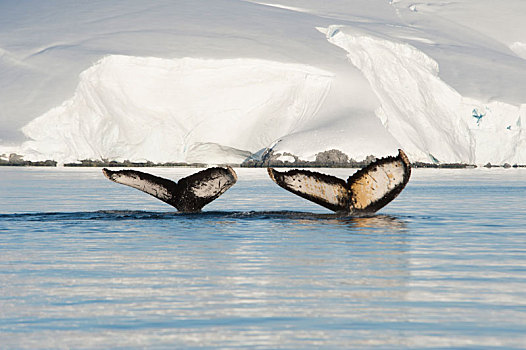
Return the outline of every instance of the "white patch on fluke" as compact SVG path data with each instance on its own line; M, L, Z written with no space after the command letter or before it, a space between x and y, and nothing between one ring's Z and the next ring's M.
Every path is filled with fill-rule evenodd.
M321 181L315 177L302 174L298 174L294 176L286 177L284 181L287 186L292 190L299 192L303 192L320 199L324 199L325 201L334 205L341 205L345 203L345 199L348 194L346 189L342 186L328 183Z
M388 193L394 189L398 185L404 181L405 168L401 162L391 162L378 166L374 169L368 172L351 185L351 190L353 194L353 206L358 209L363 209L370 205L370 204L380 200Z
M166 188L150 181L140 178L136 175L130 175L114 174L110 176L110 179L120 184L126 185L140 190L162 200L167 200L171 198L171 197Z

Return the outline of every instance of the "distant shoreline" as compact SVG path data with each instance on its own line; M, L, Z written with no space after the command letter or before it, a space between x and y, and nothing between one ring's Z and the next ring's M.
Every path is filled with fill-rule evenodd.
M84 160L74 163L65 163L62 167L106 167L137 168L144 167L151 168L155 167L174 168L205 168L210 165L203 163L195 163L173 162L164 163L142 162L134 162L126 161L122 162L112 161L88 160ZM327 162L329 163L303 161L291 163L287 162L262 162L250 161L239 164L216 164L219 166L229 166L241 168L264 168L268 167L281 168L362 168L370 162L355 162L341 163ZM507 164L497 165L489 163L483 166L478 166L473 164L455 163L448 163L438 164L419 162L415 162L410 164L414 168L455 169L471 169L480 167L491 168L526 168L526 164L522 165L515 164L513 165ZM0 160L0 166L11 167L57 167L58 163L52 160L40 161L33 162L33 161L20 160L12 161Z

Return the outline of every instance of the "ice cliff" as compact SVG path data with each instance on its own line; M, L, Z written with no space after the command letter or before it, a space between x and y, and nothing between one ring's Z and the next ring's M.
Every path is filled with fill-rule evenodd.
M423 160L438 160L451 163L458 162L477 164L488 162L495 164L526 162L526 134L523 126L526 121L526 104L515 105L498 101L483 101L463 96L439 77L439 64L425 53L406 43L391 40L345 27L329 27L326 34L329 41L345 49L351 62L362 71L380 101L376 114L386 128L398 141L412 159Z
M315 116L326 96L333 78L330 73L304 65L279 63L253 59L235 59L211 60L186 58L180 59L165 59L149 57L107 56L81 74L79 83L72 98L26 125L22 130L31 140L24 143L21 152L32 159L53 159L65 162L73 162L84 159L100 159L163 162L240 163L252 153L264 148L278 138L295 132L299 125Z

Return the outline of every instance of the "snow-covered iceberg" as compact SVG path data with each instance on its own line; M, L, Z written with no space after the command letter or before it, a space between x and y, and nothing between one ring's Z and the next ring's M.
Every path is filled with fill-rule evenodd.
M315 116L330 88L333 77L329 72L303 65L279 63L254 59L164 59L148 57L108 56L81 74L80 81L72 98L26 125L22 130L31 140L24 143L20 152L32 159L53 159L65 162L72 162L82 159L100 159L163 162L241 163L251 154L267 146L276 139L295 132L300 125Z
M329 41L345 49L351 62L362 71L381 102L376 114L390 134L396 138L412 159L448 162L478 163L489 162L496 164L509 163L526 163L526 150L520 146L526 145L526 133L522 126L522 120L526 121L526 104L518 106L498 101L483 101L463 96L439 77L439 64L423 52L408 44L362 32L349 27L329 27L326 34Z

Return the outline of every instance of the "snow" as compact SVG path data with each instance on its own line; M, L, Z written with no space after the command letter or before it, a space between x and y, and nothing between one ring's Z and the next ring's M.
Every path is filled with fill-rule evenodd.
M521 58L526 59L526 43L520 42L515 42L510 45L510 49Z
M293 163L295 160L296 159L292 156L288 155L280 155L277 159L278 161L287 162Z
M16 152L28 160L54 159L61 163L87 159L100 159L163 162L238 163L269 146L285 160L287 152L305 160L314 160L317 153L337 148L359 162L369 156L395 155L401 146L412 161L526 164L526 92L523 87L526 77L525 2L520 0L477 0L445 1L369 0L319 2L315 0L278 0L267 2L234 0L198 1L185 0L149 2L142 0L119 2L92 1L73 5L66 0L6 2L0 4L0 155Z
M524 161L515 147L520 142L524 141L520 120L524 117L524 108L497 101L487 103L463 96L439 78L439 66L437 62L411 45L354 31L347 27L330 27L327 32L328 40L346 50L352 63L361 70L370 83L381 102L381 107L376 110L376 114L386 128L400 143L411 159L438 160L451 163L460 161L470 163L495 162L505 162L516 163ZM483 110L483 116L478 123L473 117L473 110Z
M22 144L22 153L36 159L40 154L67 162L88 158L162 162L178 161L197 162L227 162L240 163L252 153L266 146L275 139L294 132L298 123L314 116L324 100L332 80L331 74L308 66L278 63L251 59L211 60L185 58L177 59L144 58L112 55L103 59L81 74L80 82L72 98L26 125L22 131L33 140Z

